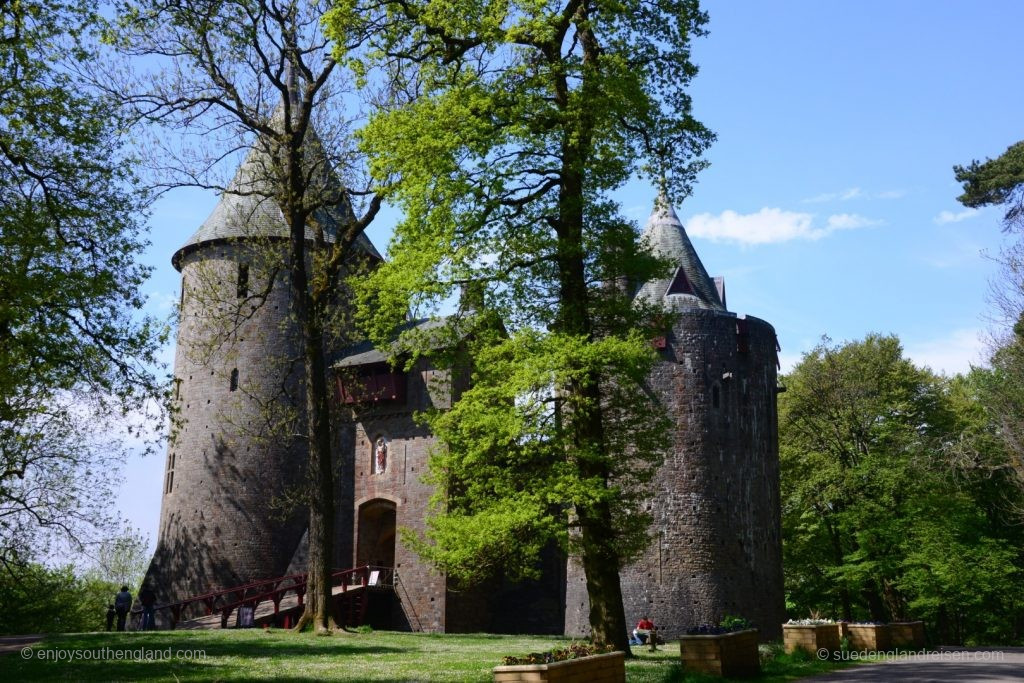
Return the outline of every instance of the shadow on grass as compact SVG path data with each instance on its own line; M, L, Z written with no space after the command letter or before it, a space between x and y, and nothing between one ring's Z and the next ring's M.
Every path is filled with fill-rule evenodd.
M763 683L780 683L850 667L854 662L823 661L805 654L789 655L782 653L780 647L768 657L762 658L761 675L752 678L740 679L727 678L684 671L679 661L678 645L668 645L653 653L645 648L633 648L634 658L627 661L627 680L631 683L729 683L735 681L753 681Z
M0 677L0 683L25 680L71 680L94 681L156 679L172 680L259 679L297 681L323 680L321 676L284 672L281 668L302 668L302 661L311 659L399 655L414 656L417 648L381 645L349 634L338 634L327 637L308 634L217 631L207 632L99 633L54 635L31 647L31 652L16 652L0 656L0 666L8 675Z

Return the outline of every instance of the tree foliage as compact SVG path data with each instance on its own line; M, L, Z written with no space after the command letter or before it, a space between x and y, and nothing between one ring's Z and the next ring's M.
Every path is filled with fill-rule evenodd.
M1024 215L1024 142L1018 142L1011 146L999 157L981 162L974 160L967 166L954 166L956 181L963 183L963 193L958 199L963 205L974 208L991 205L1003 205L1007 207L1004 216L1004 229L1008 231L1019 225Z
M0 572L0 601L5 607L0 613L0 634L51 633L97 631L105 628L105 613L117 590L112 584L95 579L76 576L73 567L69 565L53 568L30 562L15 575L7 572Z
M1021 608L1021 532L1009 515L1015 494L1003 475L979 466L1003 458L973 378L943 379L905 360L897 338L870 335L862 341L833 346L826 341L808 353L784 380L788 390L780 398L780 457L782 462L784 562L789 600L794 610L820 610L847 619L891 620L912 617L928 619L945 639L1020 639Z
M643 282L664 268L639 245L635 228L607 195L637 174L660 183L678 200L688 193L712 135L692 117L687 86L696 72L689 50L691 38L702 35L706 18L694 0L610 3L603 0L367 3L343 0L326 17L339 57L370 78L385 79L406 105L375 115L359 134L377 179L393 179L388 191L405 212L389 251L391 259L362 287L361 314L375 340L384 342L408 312L433 313L462 286L477 289L476 319L498 318L506 324L507 338L474 330L473 351L480 356L470 388L452 413L430 420L445 446L431 467L439 498L426 554L449 571L470 573L475 562L523 573L546 539L565 540L563 520L572 515L571 551L578 552L586 574L594 639L628 649L618 570L645 539L633 484L649 474L659 432L630 419L622 404L655 421L659 410L638 384L655 359L644 337L653 335L655 311L631 304L629 283ZM501 538L526 552L522 559L502 546ZM372 36L361 50L348 49L357 37Z
M0 275L0 555L6 560L57 541L53 534L78 546L109 518L109 498L117 483L114 471L119 447L111 443L118 416L144 409L147 401L162 394L153 372L154 352L164 340L162 328L139 314L145 302L139 290L149 271L135 261L145 245L140 229L146 197L132 187L131 165L121 152L121 123L112 102L81 83L76 74L96 66L97 2L65 2L61 0L30 0L0 3L0 260L5 264Z
M995 436L1004 445L1003 456L994 463L987 460L976 465L987 471L997 470L1011 473L1008 481L1024 494L1024 244L1019 235L1024 221L1024 141L1010 146L1000 157L983 162L973 161L968 167L954 166L957 180L963 183L964 193L957 199L966 206L1003 205L1006 209L1003 220L1005 232L1018 233L1002 246L995 259L1000 269L990 284L989 299L995 310L998 327L992 335L990 356L991 372L975 370L972 382L977 388ZM1024 511L1018 511L1016 516L1021 517Z

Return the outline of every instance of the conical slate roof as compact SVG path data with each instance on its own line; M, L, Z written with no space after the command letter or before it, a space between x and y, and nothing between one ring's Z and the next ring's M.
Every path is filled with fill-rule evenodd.
M275 201L269 195L268 179L273 160L264 145L254 144L215 208L199 228L172 257L173 266L180 269L180 260L187 253L205 243L236 240L248 237L270 238L289 238L289 231L283 213ZM328 241L332 240L351 214L351 208L346 199L337 206L316 211L313 217L324 226ZM377 259L382 258L366 235L360 235L355 244L356 248ZM340 184L332 172L325 171L318 174L325 191L339 191ZM311 149L316 149L321 142L311 130L307 135ZM312 227L307 225L307 239L314 240L314 233ZM272 118L279 118L283 109L279 108Z
M642 297L653 303L661 303L669 310L696 308L726 311L715 283L704 268L677 215L665 197L661 194L655 202L654 209L641 236L657 255L671 261L675 267L667 278L652 280L643 284L638 291L635 298Z

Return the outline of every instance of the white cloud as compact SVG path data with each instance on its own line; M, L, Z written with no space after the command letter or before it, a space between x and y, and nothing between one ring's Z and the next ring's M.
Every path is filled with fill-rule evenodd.
M850 229L880 224L881 221L872 220L855 214L839 214L828 217L824 227L816 226L814 214L783 210L778 208L764 207L754 214L740 214L731 210L727 210L718 215L704 213L692 216L686 224L686 230L692 236L723 242L734 242L747 245L783 242L796 239L817 240L837 230Z
M967 372L972 364L977 366L985 363L985 344L982 331L977 329L957 329L942 338L905 345L906 354L918 365L930 367L933 371L950 375Z
M980 212L976 209L969 208L958 213L954 213L949 211L942 211L932 220L938 224L946 224L959 222L971 218Z
M855 214L837 214L829 217L827 223L829 232L842 229L852 229L880 225L885 221L871 219Z
M823 193L813 197L803 199L801 203L818 203L842 201L848 201L857 199L864 200L889 200L902 198L908 193L904 190L890 190L873 193L864 192L860 187L852 187L838 192Z
M861 198L865 196L862 190L858 187L852 187L839 192L825 193L809 198L802 200L802 203L819 203L833 201L846 201Z

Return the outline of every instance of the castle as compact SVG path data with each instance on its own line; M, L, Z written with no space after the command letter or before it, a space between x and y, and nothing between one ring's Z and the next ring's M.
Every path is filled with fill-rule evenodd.
M265 265L266 253L288 237L283 218L273 202L251 193L226 194L195 234L172 256L183 279L174 375L175 434L168 448L158 545L146 577L164 603L210 590L305 570L307 512L299 504L287 504L305 477L303 441L283 438L275 427L302 419L302 367L298 334L289 316L288 275ZM671 638L694 624L716 622L726 615L743 615L761 627L763 636L778 637L784 616L781 552L776 397L777 344L774 329L762 320L734 315L726 310L724 281L709 277L674 210L659 200L643 234L656 252L678 265L670 278L644 283L636 294L677 314L669 335L653 341L661 357L648 381L674 423L673 444L650 487L651 542L642 559L620 571L627 620L648 616ZM424 359L408 372L391 369L383 352L368 345L348 346L341 339L328 357L335 377L337 406L347 408L335 431L336 530L335 567L343 568L370 563L395 568L402 585L373 617L384 627L431 631L471 631L585 634L589 628L587 596L581 566L556 552L546 553L542 579L514 585L498 580L471 591L458 591L396 538L397 528L422 530L431 489L421 480L434 437L412 417L418 410L449 407L460 382ZM261 160L255 148L236 173L236 186L252 176ZM370 263L382 258L364 237L356 245ZM340 217L327 212L316 219L329 226Z

